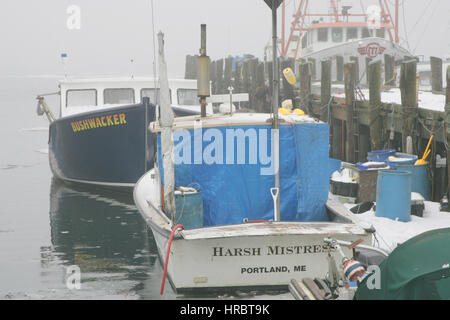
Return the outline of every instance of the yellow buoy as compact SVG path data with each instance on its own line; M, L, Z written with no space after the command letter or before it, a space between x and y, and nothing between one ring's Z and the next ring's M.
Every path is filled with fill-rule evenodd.
M294 108L294 113L298 115L305 115L305 112L303 110L296 108L295 110Z
M283 74L285 78L289 84L294 85L296 84L296 79L295 75L292 70L291 68L286 68L283 70Z

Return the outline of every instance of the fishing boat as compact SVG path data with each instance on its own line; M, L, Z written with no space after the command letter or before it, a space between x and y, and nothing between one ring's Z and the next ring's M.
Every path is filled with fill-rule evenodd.
M362 11L358 11L353 4L333 0L329 0L329 10L325 13L306 0L301 0L294 5L293 19L290 30L285 30L288 7L286 1L282 1L282 36L279 44L282 56L312 62L312 73L313 79L320 74L322 60L331 60L333 65L332 72L332 80L343 81L343 64L353 61L357 64L358 76L358 82L365 83L367 66L372 61L381 61L385 68L385 75L386 83L395 83L396 76L395 71L395 65L406 59L411 59L414 55L400 45L399 24L399 0L395 0L393 11L386 1L380 1L376 6L368 2L366 9L360 2Z
M108 187L132 188L136 182L148 169L153 167L155 151L154 138L147 130L149 123L154 120L157 112L155 105L159 105L159 83L152 78L111 78L63 79L59 84L60 105L58 118L55 117L45 100L46 95L38 96L38 114L42 115L45 113L50 122L49 129L49 163L54 176L62 180ZM200 108L197 96L197 84L195 80L173 79L169 80L170 92L169 102L176 116L184 116L200 113ZM212 114L212 105L207 105L207 112Z
M150 124L150 131L157 135L158 155L155 166L139 180L134 189L134 199L138 209L153 233L164 270L161 293L163 293L166 278L177 293L263 288L287 288L292 275L318 276L327 270L323 261L329 251L323 243L323 237L331 236L350 241L361 240L366 243L371 243L371 230L357 223L342 205L328 198L329 179L332 171L340 164L329 158L329 126L302 114L278 115L278 107L273 114L234 113L174 118L169 106L162 104L160 118ZM199 97L203 101L209 94L206 48L206 26L202 25L202 45L199 60ZM167 84L162 34L159 38L160 84ZM276 27L276 1L266 1L271 8ZM168 90L162 90L161 95L168 95ZM274 106L278 106L276 94Z

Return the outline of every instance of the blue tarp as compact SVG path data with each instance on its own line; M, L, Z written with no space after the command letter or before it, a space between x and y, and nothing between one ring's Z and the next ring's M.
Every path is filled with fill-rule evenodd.
M204 224L206 226L240 223L246 218L250 220L269 220L274 218L273 203L270 188L274 187L274 175L263 171L270 167L271 145L271 125L259 126L221 127L212 129L178 131L174 131L175 159L175 184L179 186L198 185L202 191ZM329 158L329 126L323 122L312 124L280 125L280 213L282 221L327 221L325 205L328 196L329 180L331 174L341 163ZM237 143L239 134L245 139L245 154L240 155L238 149L244 147ZM161 156L159 154L159 162L161 171ZM157 142L160 146L160 135Z

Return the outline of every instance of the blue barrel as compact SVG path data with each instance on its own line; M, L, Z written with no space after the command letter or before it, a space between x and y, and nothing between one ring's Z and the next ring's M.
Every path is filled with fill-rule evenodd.
M394 156L396 152L394 149L389 149L385 150L377 150L369 152L368 153L368 161L379 162L383 162L387 160L389 156Z
M202 195L201 191L198 190L194 192L184 192L184 193L177 191L175 192L176 218L176 224L181 224L187 229L192 229L199 228L203 227L203 204Z
M412 175L412 186L411 188L412 192L416 192L421 194L424 198L424 199L429 201L431 198L431 187L430 182L428 178L428 164L419 165L407 164L400 164L400 163L396 165L398 170L410 172Z
M411 217L411 189L412 175L410 172L397 170L380 170L378 176L377 184L376 207L376 216L383 217L404 222L410 221Z

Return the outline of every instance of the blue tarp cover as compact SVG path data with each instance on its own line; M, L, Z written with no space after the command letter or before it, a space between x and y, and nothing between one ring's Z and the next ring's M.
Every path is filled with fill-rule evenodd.
M274 187L274 174L261 173L271 165L267 161L272 154L271 141L271 125L222 127L210 129L196 130L174 131L175 157L175 186L198 185L202 191L204 225L208 226L241 223L246 217L250 220L269 220L274 218L274 207L270 189ZM329 128L327 123L315 123L313 124L296 124L280 126L280 215L282 221L327 221L325 203L328 197L329 182L330 174L340 166L340 162L329 158ZM237 143L238 139L234 137L234 160L232 154L227 152L227 134L239 131L247 134L245 141L245 161L238 160ZM205 153L213 156L216 161L209 164L205 163ZM162 161L159 153L160 171ZM254 138L256 134L257 140L256 147ZM160 147L160 135L157 141ZM204 163L197 164L199 159ZM269 158L262 156L266 153Z

